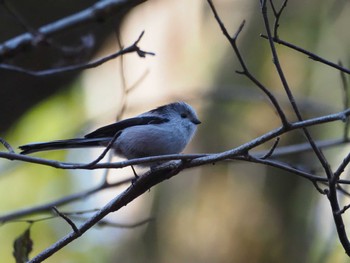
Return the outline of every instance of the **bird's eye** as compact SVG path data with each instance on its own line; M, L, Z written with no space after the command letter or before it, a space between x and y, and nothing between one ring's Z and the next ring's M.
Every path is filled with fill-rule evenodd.
M181 113L181 118L187 118L187 114L185 113Z

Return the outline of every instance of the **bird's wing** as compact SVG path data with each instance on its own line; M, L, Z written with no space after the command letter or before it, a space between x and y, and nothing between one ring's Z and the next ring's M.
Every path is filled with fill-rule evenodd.
M85 138L94 138L109 137L113 137L116 133L121 131L126 128L134 126L152 124L159 124L164 123L169 121L169 119L155 116L140 116L138 117L130 118L102 127L86 135L85 134Z

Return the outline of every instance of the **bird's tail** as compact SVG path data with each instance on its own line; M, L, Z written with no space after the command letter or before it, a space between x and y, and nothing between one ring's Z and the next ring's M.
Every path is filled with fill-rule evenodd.
M21 154L28 154L41 151L55 150L71 148L97 147L102 146L108 144L108 138L76 138L78 139L59 140L47 142L39 143L34 143L23 145L19 147L22 151Z

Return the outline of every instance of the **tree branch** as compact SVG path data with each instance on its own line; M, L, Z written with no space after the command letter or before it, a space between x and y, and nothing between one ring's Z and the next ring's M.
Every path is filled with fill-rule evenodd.
M317 146L314 141L306 127L303 127L302 129L314 152L322 166L327 176L329 183L329 187L326 192L331 206L332 208L333 216L336 227L340 241L346 253L350 256L350 243L348 239L343 220L342 216L337 212L340 210L339 205L337 193L337 180L339 176L333 173L329 164L322 152ZM279 62L279 60L271 33L267 12L266 1L261 1L261 10L267 34L267 38L269 42L275 67L277 71L290 102L297 117L299 121L302 121L303 119L297 105Z
M155 170L149 171L139 177L139 179L132 184L126 190L111 201L79 227L78 228L78 232L74 231L64 237L40 253L28 262L31 263L36 263L41 262L49 257L76 239L96 224L107 215L110 213L118 210L129 203L142 194L147 191L153 186L163 181L172 177L177 174L186 167L186 163L182 162L173 163L166 166L159 167Z
M95 23L99 21L103 18L106 18L114 15L118 12L133 7L147 0L101 0L96 3L90 7L86 9L74 14L41 27L36 31L40 34L48 38L70 29L78 27L82 25L87 25L90 23ZM22 50L30 46L32 47L38 45L34 35L30 33L25 33L7 41L0 45L0 61L8 57L12 57Z
M219 153L211 154L173 154L167 155L146 157L111 163L98 163L92 166L86 166L86 164L61 162L53 160L49 160L31 156L11 153L7 152L0 152L0 158L1 158L39 164L62 169L84 169L89 170L111 168L118 169L133 165L162 161L177 160L191 160L191 167L215 162L231 158L235 156L241 155L255 147L290 131L311 126L318 125L335 121L345 121L350 114L350 109L332 114L297 122L291 123L287 131L284 126L282 126L254 139L233 149Z
M233 37L230 36L226 28L218 14L214 5L211 0L207 0L216 20L220 27L224 35L227 39L231 45L240 63L243 70L241 71L236 71L237 73L245 75L248 79L252 81L257 87L261 89L263 93L267 96L273 105L277 112L282 122L283 126L288 127L289 123L284 113L275 96L261 83L251 74L246 65L241 55L236 43L238 37L243 28L245 23L244 19L236 32Z
M343 67L345 66L340 66L339 64L332 62L312 52L306 50L300 47L283 40L274 38L271 39L276 43L290 48L308 56L311 59L318 62L322 63L338 70L345 73L350 74L350 69ZM262 34L261 37L268 39L268 36Z
M89 69L97 67L111 60L123 55L136 52L139 56L143 58L147 55L155 55L155 53L141 50L138 46L138 44L144 34L144 30L133 44L114 53L104 57L88 63L84 64L73 65L69 66L39 71L35 71L8 64L0 64L0 68L3 69L37 77L53 75L69 72L82 70L85 69Z
M27 208L14 211L4 215L0 216L0 223L5 223L15 219L30 215L38 214L40 213L49 212L53 206L59 207L72 202L83 199L91 195L101 192L101 191L120 186L131 182L134 178L133 177L114 183L107 183L103 182L103 183L97 186L90 188L90 189L66 196L55 201L40 205L36 206L32 206Z

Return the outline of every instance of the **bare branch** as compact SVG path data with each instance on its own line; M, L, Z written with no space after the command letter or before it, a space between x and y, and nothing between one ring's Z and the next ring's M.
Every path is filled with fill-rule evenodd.
M322 166L327 176L329 183L329 187L326 192L331 206L332 208L334 221L335 223L340 241L347 254L350 256L350 243L345 230L344 222L342 216L336 213L340 210L339 205L337 193L337 180L340 175L334 175L327 160L320 149L319 149L305 126L302 129L308 141L312 147L314 152ZM267 13L266 2L264 2L261 7L262 14L267 34L267 38L269 42L273 58L274 63L280 79L290 102L297 117L299 121L302 121L303 119L295 101L295 100L284 74L279 62L279 60L274 43L273 37L272 37Z
M299 143L301 144L296 144L278 147L278 148L274 150L273 155L274 157L287 156L285 155L299 154L304 152L311 151L313 150L309 143ZM338 139L332 139L328 140L316 141L315 142L318 147L318 148L323 149L334 147L346 144L350 142L348 140L344 141L343 137ZM263 151L259 151L252 153L252 155L257 156L265 155L269 152L265 150Z
M295 45L283 40L273 38L272 40L276 43L290 48L306 55L311 59L318 62L322 63L338 70L343 72L347 74L350 74L350 69L346 68L319 56L313 53ZM268 40L268 36L264 35L262 35L260 36Z
M4 139L0 137L0 142L10 153L15 154L15 152L11 145Z
M345 206L340 210L336 212L336 215L339 216L342 214L344 214L346 211L347 210L350 208L350 205L347 205Z
M332 181L337 180L344 171L348 164L349 164L350 160L350 153L348 153L348 154L343 160L341 164L338 168L334 173L334 178L333 176Z
M347 79L343 71L340 71L340 75L342 83L343 91L343 109L345 109L349 108L349 88ZM344 140L348 140L348 137L350 125L349 119L347 119L344 126ZM341 67L343 66L341 61L338 62L338 63Z
M110 188L117 187L129 183L133 180L133 177L118 182L109 184L105 183L92 188L88 190L78 192L78 193L66 196L55 201L40 205L36 206L31 206L31 207L19 210L0 216L0 223L3 223L11 221L15 219L30 215L38 214L40 213L49 212L53 206L58 207L79 200L83 199L89 196Z
M344 188L341 184L337 183L337 187L336 185L338 192L340 192L346 196L350 197L350 192Z
M226 28L220 18L218 14L214 5L211 0L207 0L216 20L218 23L224 35L227 39L231 45L242 67L243 71L236 71L237 73L245 75L251 81L264 92L271 102L276 110L282 122L283 126L288 127L289 123L282 109L274 95L261 83L250 73L241 55L236 43L239 34L243 28L245 23L244 19L236 32L231 38Z
M38 77L52 75L69 72L82 70L85 69L89 69L97 67L104 63L123 55L130 53L136 52L140 57L144 57L147 55L155 55L154 53L141 50L138 46L138 44L144 34L144 30L133 44L128 47L124 48L119 51L89 63L83 64L74 65L63 67L53 69L49 69L40 71L33 71L28 69L24 69L13 65L5 64L0 64L0 68L25 74Z
M132 229L137 227L142 226L151 222L155 220L154 218L149 218L147 219L141 220L137 222L133 223L117 223L113 222L103 219L97 222L96 225L96 226L103 227L108 226L106 227L111 227L128 229ZM76 219L77 220L86 221L87 219L85 218L84 220L84 218L72 216L72 218Z
M46 259L77 238L99 222L102 219L111 212L119 210L122 207L126 205L145 192L153 186L163 181L172 177L177 174L184 169L184 165L181 161L170 165L160 167L157 169L149 171L144 174L128 188L122 193L112 200L99 211L96 213L78 228L79 234L75 231L70 233L40 253L28 262L33 263L41 262Z
M284 89L286 93L294 111L299 121L302 121L303 119L300 112L295 100L294 96L292 93L281 66L279 60L275 46L272 38L271 31L267 14L266 1L261 8L264 22L267 33L269 43L275 67L281 81ZM330 166L327 160L324 156L320 149L319 149L305 126L302 129L307 139L324 169L325 172L330 181L333 176Z
M243 29L245 21L241 23L233 36L230 35L218 14L212 0L207 0L215 18L223 33L229 42L240 64L241 70L236 72L245 76L251 81L269 98L281 121L281 126L235 148L222 152L210 154L172 155L154 156L117 162L102 163L101 161L110 150L118 135L116 134L99 156L91 162L86 164L61 162L16 154L8 143L4 140L0 141L5 146L9 152L0 152L0 158L33 163L64 169L117 169L129 166L154 162L164 162L159 166L155 167L142 175L125 190L101 209L94 212L93 216L89 218L75 217L79 220L84 220L83 224L78 226L68 217L68 213L63 213L53 206L75 201L113 186L107 182L107 175L100 185L83 192L68 196L47 204L22 210L0 217L0 222L7 222L12 219L31 214L43 212L48 212L51 208L72 227L73 231L34 257L30 262L40 262L46 259L85 233L90 228L97 225L118 226L102 218L128 204L154 186L188 168L224 161L242 161L260 164L285 171L309 180L321 194L327 195L332 209L333 215L339 238L347 254L350 255L350 245L345 228L342 215L350 206L350 204L340 209L338 198L338 193L349 194L342 185L350 184L350 180L345 180L341 175L350 162L350 153L346 156L334 173L320 148L334 146L348 142L349 118L350 112L348 99L344 99L344 109L340 112L304 120L280 63L275 43L279 43L278 34L278 29L281 16L289 0L284 0L281 7L277 9L274 4L273 0L260 0L262 14L267 36L262 36L268 39L272 56L276 71L295 114L297 121L291 123L287 118L278 100L271 91L251 74L237 45L237 40ZM55 25L56 29L45 33L41 27L37 33L47 38L63 30L74 27L80 23L92 22L101 17L112 14L112 11L105 9L108 4L117 3L118 9L125 4L144 2L141 0L127 1L117 0L102 0L92 7L70 17L60 20L64 24L59 26L55 23L50 24L51 28ZM1 67L36 76L50 75L68 71L85 69L97 66L111 59L124 54L134 52L141 57L155 54L141 50L137 45L144 34L142 33L133 45L109 56L87 64L35 72L9 65L0 65ZM323 169L320 175L315 172L308 171L303 168L270 158L287 153L300 152L312 149ZM343 138L318 142L313 139L307 128L316 125L333 122L340 120L345 122L345 130ZM278 147L279 137L292 131L302 129L308 143ZM271 148L267 151L250 153L256 147L262 145L275 139ZM266 4L270 3L275 20L273 26L270 25ZM341 74L344 90L344 97L348 97L348 87L344 73ZM125 96L131 90L127 88L125 79L123 79L123 84ZM13 39L0 46L0 55L7 55L2 53L4 45L12 41L17 42ZM95 12L91 18L87 18L87 13ZM29 45L35 46L33 35ZM134 227L140 223L123 226L125 227ZM121 113L124 111L126 103L122 104ZM20 49L12 48L15 53ZM84 15L78 19L77 14ZM338 67L343 68L340 62Z
M36 41L33 42L38 42L37 40L39 36L39 34L34 28L29 25L28 21L25 20L17 11L7 0L3 0L1 3L3 6L7 11L14 19L18 21L18 22L22 27L22 28L30 33Z
M288 0L284 0L284 1L281 6L279 10L277 11L274 5L273 0L270 0L270 4L272 8L275 17L274 26L274 35L273 33L274 38L278 38L278 31L279 23L283 10L286 8Z
M260 158L262 159L266 159L270 157L271 157L275 150L279 142L280 138L278 137L277 137L274 143L271 148L265 155Z
M186 155L182 154L175 154L159 156L154 156L134 159L113 163L98 163L92 166L86 166L86 164L61 162L57 161L44 159L36 157L25 155L9 153L0 151L0 158L1 158L39 164L62 169L88 169L86 170L111 168L118 169L132 165L136 165L141 164L161 161L178 160L191 160L191 167L216 162L221 160L230 159L235 156L241 155L246 152L259 145L260 145L289 131L307 127L340 120L343 121L350 115L350 109L332 114L297 122L291 123L287 131L284 126L282 126L267 133L235 148L224 152L213 154L190 154Z
M132 7L146 1L147 0L101 0L96 3L90 7L77 13L51 23L41 27L36 31L47 38L49 38L57 34L82 25L89 25L89 23L94 23L104 18L115 15L115 14L124 9L124 10ZM25 48L29 46L35 46L36 44L35 37L29 33L25 33L7 41L0 45L0 61L7 57L13 56Z
M312 182L314 185L316 189L316 191L317 189L319 193L323 195L326 195L326 191L323 189L319 187L321 186L319 186L317 181L312 181Z
M87 164L86 163L86 168L92 167L101 161L106 155L112 147L116 140L120 134L122 132L118 131L109 142L105 148L104 149L102 153L93 161Z
M262 164L280 169L291 173L300 176L313 182L318 182L316 181L324 182L328 182L327 178L319 176L317 176L308 172L293 167L288 164L279 161L273 160L268 160L254 157L254 156L249 155L247 156L243 156L235 157L234 159L252 162Z
M57 208L53 206L52 209L55 213L66 221L72 228L75 233L79 235L80 234L79 230L72 220L64 214L60 212Z

